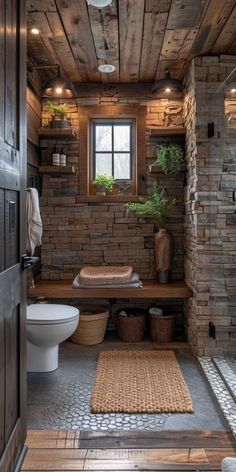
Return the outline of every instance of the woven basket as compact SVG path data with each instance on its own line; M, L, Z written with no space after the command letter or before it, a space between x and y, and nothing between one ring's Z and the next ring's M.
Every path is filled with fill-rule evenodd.
M138 313L134 316L123 316L118 313L117 320L117 329L118 335L121 340L125 342L138 342L142 340L144 336L145 326L145 313ZM138 312L138 308L136 311Z
M89 307L84 310L80 309L79 323L78 327L70 339L75 343L86 345L95 345L100 343L103 341L106 329L107 321L109 316L109 312L106 307Z
M172 341L174 337L175 321L176 316L175 314L164 316L157 316L150 314L149 313L150 328L150 332L152 340L157 341L155 342L163 343Z

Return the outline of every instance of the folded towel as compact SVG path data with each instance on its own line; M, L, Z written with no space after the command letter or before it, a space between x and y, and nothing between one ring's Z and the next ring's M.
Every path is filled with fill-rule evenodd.
M80 275L78 274L75 278L72 284L73 288L79 288L94 289L101 288L105 289L120 288L137 288L142 287L142 283L139 278L139 275L135 273L134 272L130 280L130 281L124 284L116 284L96 285L98 284L92 285L85 285L80 283Z
M33 188L29 188L27 192L26 206L27 214L27 252L28 250L32 256L34 253L35 247L41 245L42 235L42 223L40 213L39 203L39 199L37 189Z
M132 274L133 270L131 266L86 266L81 269L80 274L80 283L84 285L111 285L124 284L130 281Z

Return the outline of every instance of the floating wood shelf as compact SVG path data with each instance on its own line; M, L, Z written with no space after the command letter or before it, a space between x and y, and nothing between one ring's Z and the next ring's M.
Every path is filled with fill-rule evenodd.
M74 166L40 166L39 169L39 173L50 174L75 174L75 171Z
M192 292L184 281L172 282L168 284L160 284L153 280L149 280L143 281L143 288L101 289L78 289L72 288L72 280L58 281L41 280L35 284L35 288L28 288L28 297L32 298L43 297L50 299L89 299L94 298L105 299L116 298L155 299L184 299L192 296Z
M151 128L150 131L151 131L150 136L151 137L159 136L164 135L185 135L185 128L179 128L167 127L165 128Z
M51 138L65 140L63 139L74 140L78 137L77 136L76 131L72 128L40 128L38 133L41 138L46 137Z

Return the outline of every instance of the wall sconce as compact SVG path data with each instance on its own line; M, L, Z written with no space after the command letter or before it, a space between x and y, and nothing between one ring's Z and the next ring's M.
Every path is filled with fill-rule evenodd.
M42 69L54 67L57 67L57 73L56 77L47 81L43 85L42 92L42 96L50 98L71 98L75 96L76 92L73 83L69 80L65 79L61 76L60 67L58 64L54 64L50 65L28 66L28 70L29 73L36 69Z

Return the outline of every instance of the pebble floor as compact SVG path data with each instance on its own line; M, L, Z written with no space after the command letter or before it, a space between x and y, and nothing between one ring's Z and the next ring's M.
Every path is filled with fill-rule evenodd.
M230 429L231 429L236 439L236 359L228 358L199 358L199 361L207 378L218 403Z
M34 373L28 374L28 429L73 429L99 431L118 430L149 430L172 429L225 429L226 425L212 394L207 382L201 372L200 365L188 349L177 349L175 353L188 386L193 401L194 413L174 414L91 414L89 407L91 392L96 370L97 356L100 351L115 349L127 349L119 347L114 343L107 348L105 344L93 347L78 347L70 343L66 343L60 347L59 367L56 371L49 373ZM128 349L140 349L137 345L132 347Z

